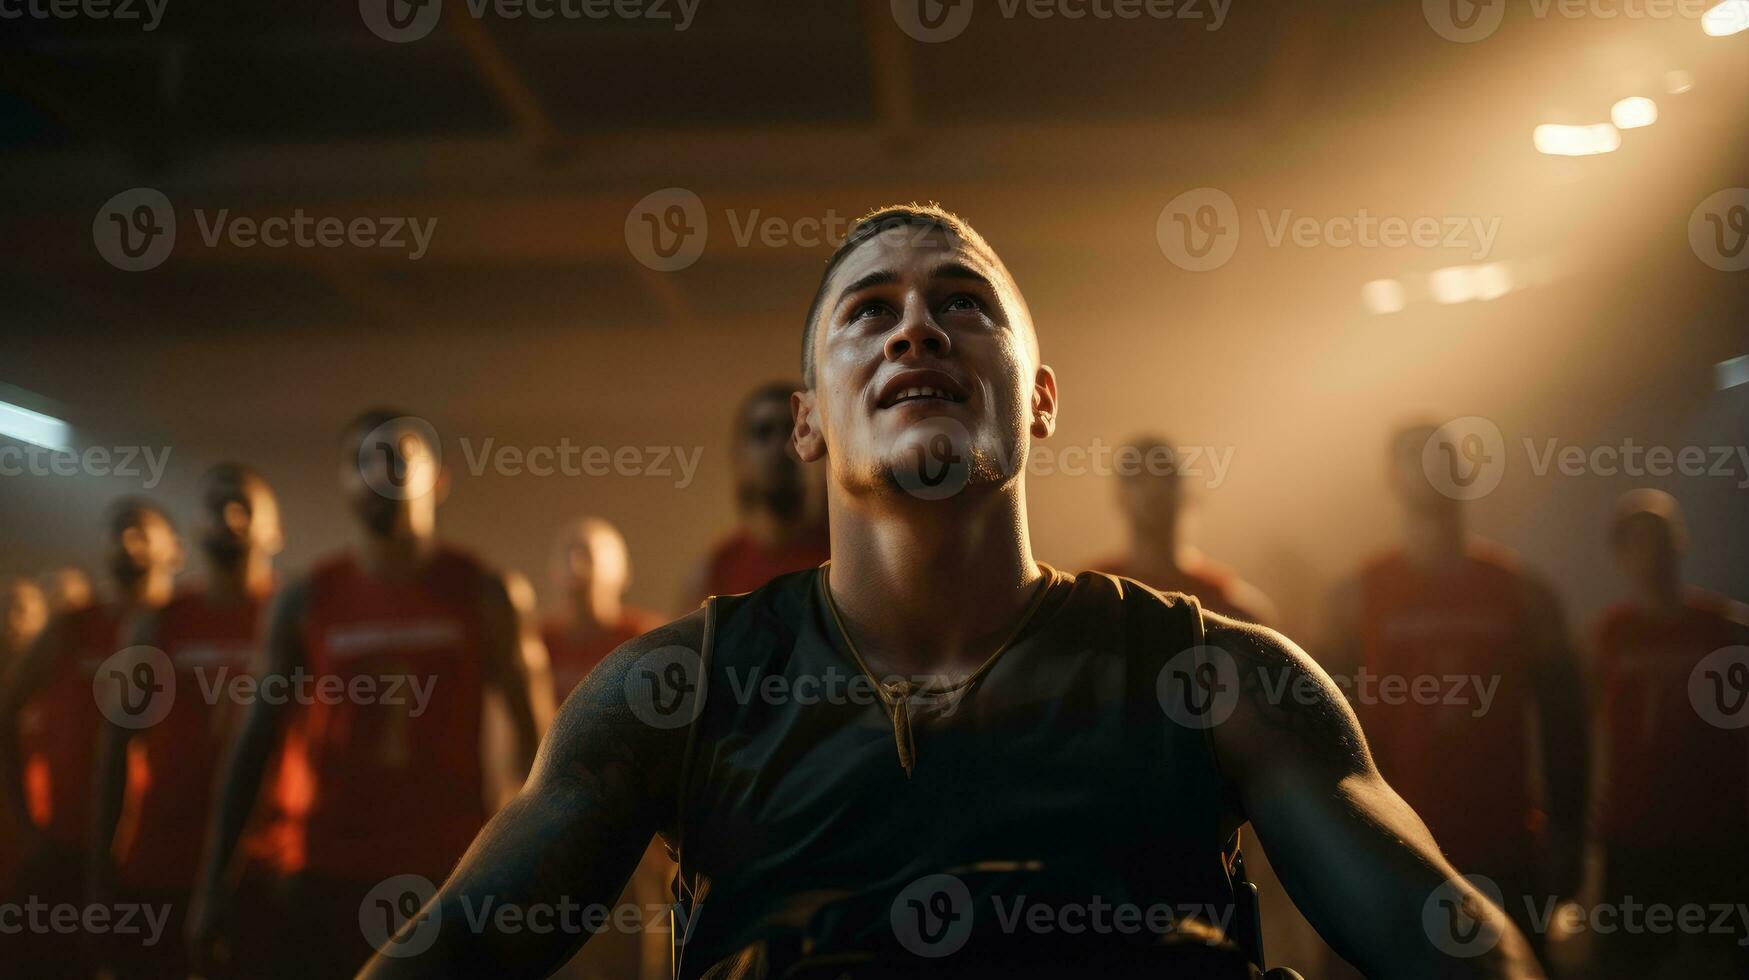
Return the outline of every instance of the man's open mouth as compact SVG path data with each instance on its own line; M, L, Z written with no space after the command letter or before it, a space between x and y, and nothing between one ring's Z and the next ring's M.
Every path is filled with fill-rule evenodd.
M940 372L926 371L904 372L890 380L882 390L877 406L883 410L906 402L930 400L952 403L961 403L966 401L965 389L958 381Z

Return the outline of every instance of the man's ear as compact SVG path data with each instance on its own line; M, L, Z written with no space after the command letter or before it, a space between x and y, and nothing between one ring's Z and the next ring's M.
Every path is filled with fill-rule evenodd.
M818 420L815 390L810 389L791 393L792 427L792 443L800 459L804 462L814 462L826 456L826 446L822 430Z
M1041 439L1047 438L1053 434L1056 426L1058 399L1057 385L1053 369L1046 365L1040 365L1035 375L1031 404L1031 419L1030 430L1033 437Z

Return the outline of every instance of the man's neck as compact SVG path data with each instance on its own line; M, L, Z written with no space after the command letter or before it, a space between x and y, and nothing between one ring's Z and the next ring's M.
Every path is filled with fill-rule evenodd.
M1437 568L1454 564L1463 557L1467 541L1467 535L1461 513L1455 507L1447 509L1409 511L1405 522L1404 551L1411 564L1421 568Z
M1129 562L1137 571L1153 577L1170 577L1182 573L1191 556L1180 544L1176 530L1154 533L1132 529L1129 550Z
M209 567L207 598L215 604L228 605L264 598L272 589L271 558L256 550L250 550L234 563L212 563Z
M831 593L859 652L873 671L917 675L962 675L981 664L1015 625L1035 592L1042 574L1031 553L1023 487L1018 482L992 493L965 492L946 502L884 497L847 500L835 492L831 500Z
M358 539L357 552L360 563L368 574L378 579L396 579L412 577L424 568L438 546L434 533L400 533L382 537L364 530Z
M1662 617L1671 617L1681 612L1685 604L1685 590L1679 575L1673 574L1637 583L1632 593L1632 601L1643 609Z
M623 618L623 605L617 598L596 596L586 592L580 595L572 595L569 628L576 636L589 637L605 633L617 627Z
M122 586L119 593L119 607L124 614L143 609L156 609L168 604L174 594L174 573L167 570L153 570Z

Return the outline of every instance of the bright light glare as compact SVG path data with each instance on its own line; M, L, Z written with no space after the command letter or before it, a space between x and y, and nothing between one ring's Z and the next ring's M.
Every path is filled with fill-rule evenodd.
M1708 11L1701 17L1701 24L1704 31L1709 36L1722 37L1735 34L1749 28L1749 0L1724 0Z
M1721 362L1716 365L1717 389L1723 390L1742 385L1749 384L1749 355L1744 355Z
M1470 301L1475 298L1475 292L1472 286L1469 267L1459 266L1438 269L1429 275L1429 290L1436 303L1447 305Z
M1620 146L1620 134L1614 125L1604 123L1583 126L1543 124L1536 127L1533 137L1537 151L1550 155L1577 156L1602 154L1614 151Z
M1437 269L1429 275L1429 291L1436 303L1448 305L1480 300L1485 301L1499 298L1510 292L1513 287L1513 278L1507 266L1501 263L1489 263L1477 266L1456 266Z
M1675 69L1666 73L1665 78L1666 89L1671 94L1684 94L1692 90L1694 83L1693 73L1680 69Z
M1513 283L1511 274L1506 266L1500 263L1491 263L1472 268L1471 281L1476 297L1481 300L1490 300L1498 298L1511 291Z
M1629 97L1616 102L1611 111L1612 122L1619 129L1631 129L1649 126L1658 120L1658 108L1653 100L1643 97Z
M1380 315L1392 314L1401 311L1405 305L1405 291L1403 285L1395 279L1381 279L1368 282L1362 286L1362 302L1369 312Z
M0 402L0 435L52 450L65 450L71 448L70 427L64 421L5 402Z

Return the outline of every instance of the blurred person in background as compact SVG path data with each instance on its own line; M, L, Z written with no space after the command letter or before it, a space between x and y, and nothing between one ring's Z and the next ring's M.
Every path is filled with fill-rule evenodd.
M33 579L17 575L4 583L4 618L0 625L0 690L4 690L9 672L20 662L47 622L48 608L44 592ZM20 855L21 834L10 806L0 806L0 902L10 901Z
M823 508L823 468L800 462L789 442L790 420L789 399L799 386L791 381L767 382L746 395L735 411L730 449L739 527L717 542L689 578L682 596L682 610L693 609L708 596L747 593L779 575L817 566L830 557Z
M520 639L519 645L525 672L535 683L534 689L551 695L536 699L535 706L537 732L543 735L551 723L558 699L564 694L553 687L553 670L549 652L542 637L537 595L532 580L520 570L506 568L502 573L507 594L516 613ZM507 712L499 702L495 691L488 695L498 720L504 727L506 737L502 742L502 751L494 751L494 757L514 768L515 749ZM520 774L507 772L514 780L515 786L512 793L520 788Z
M0 626L0 675L21 661L25 653L41 633L47 623L49 612L46 596L40 585L30 578L23 576L15 576L5 581L3 588L4 619Z
M1547 936L1532 928L1527 898L1540 910L1547 898L1572 896L1579 884L1589 763L1583 682L1557 599L1549 588L1521 568L1509 550L1470 533L1461 501L1439 490L1423 467L1424 448L1446 435L1432 425L1413 425L1396 432L1388 444L1387 477L1402 514L1402 545L1365 562L1357 575L1337 587L1332 598L1331 669L1346 686L1381 773L1426 822L1455 865L1497 883L1507 911L1540 949ZM1540 740L1542 759L1530 757Z
M551 564L552 584L564 604L562 613L545 621L542 633L552 657L556 694L563 701L593 668L623 644L663 624L655 613L624 603L630 580L630 555L622 534L609 521L587 516L567 526L554 541ZM651 980L669 976L669 937L666 929L629 932L614 927L595 937L567 966L561 976L605 980L642 977ZM639 910L639 922L646 926L651 910L667 905L668 886L676 869L660 841L653 842L619 898L618 906L633 905Z
M494 690L503 701L516 736L518 771L526 773L536 749L539 708L551 695L525 668L518 617L501 575L437 537L437 507L448 486L435 434L423 421L393 411L374 411L356 418L343 432L340 481L356 527L354 543L282 588L269 615L259 696L251 699L222 767L187 929L197 969L214 962L215 938L229 931L223 917L235 908L235 965L242 976L349 977L371 952L361 929L361 907L373 887L392 877L410 874L440 881L483 825L492 801L483 747L483 703ZM240 885L232 870L282 730L286 731L276 779L260 826L249 835Z
M556 696L562 701L592 668L623 643L662 624L661 618L651 611L626 604L625 596L630 583L630 558L624 538L611 522L590 516L569 524L554 540L551 565L552 583L563 604L561 613L546 620L541 633L551 657Z
M65 566L52 571L49 576L48 600L51 616L87 607L92 601L92 586L89 577L83 569L75 566Z
M1179 471L1173 445L1159 436L1141 436L1118 450L1116 497L1125 522L1128 539L1126 552L1089 564L1092 569L1134 579L1160 591L1185 593L1197 597L1204 608L1245 621L1267 623L1276 620L1274 606L1263 593L1237 576L1231 569L1208 558L1188 540L1189 508L1193 500L1188 476Z
M90 901L104 905L117 901L165 907L171 911L164 939L148 945L119 935L102 949L108 965L121 980L185 978L190 970L180 937L200 855L218 760L241 710L222 685L256 670L262 621L274 582L273 559L283 546L278 503L269 485L255 470L225 462L205 473L200 490L202 524L198 541L208 571L203 586L181 592L162 608L135 617L129 645L162 651L175 681L164 712L137 712L145 727L117 723L128 716L109 711L98 754ZM146 671L156 684L161 665L149 664Z
M1689 541L1682 510L1675 499L1662 491L1642 489L1623 496L1611 525L1609 543L1627 593L1601 613L1593 627L1602 762L1597 828L1605 867L1602 902L1621 903L1627 896L1644 904L1737 904L1749 884L1749 727L1749 610L1742 604L1683 583L1681 563ZM1621 931L1600 937L1597 976L1641 978L1712 975L1749 976L1743 922L1731 916L1724 931L1707 930L1697 955L1722 959L1708 967L1675 964L1685 940L1680 932Z
M0 689L0 784L15 825L22 829L22 860L15 891L50 904L81 904L92 824L91 796L97 741L105 723L93 693L98 671L105 661L125 647L132 617L169 603L184 554L172 521L157 505L141 498L126 498L111 507L106 525L109 570L116 590L112 600L80 607L53 617ZM87 951L76 937L49 932L16 936L16 947L33 978L88 975Z

